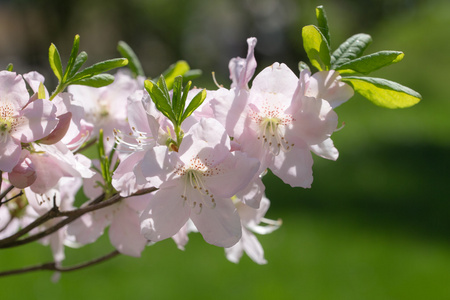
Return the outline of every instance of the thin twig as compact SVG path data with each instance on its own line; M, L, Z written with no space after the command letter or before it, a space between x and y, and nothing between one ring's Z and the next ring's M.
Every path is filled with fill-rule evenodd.
M9 248L26 244L40 239L53 233L86 213L106 207L118 202L126 197L121 197L118 193L108 199L99 203L95 203L98 199L94 200L91 204L85 207L70 211L63 212L59 211L58 207L54 207L45 214L40 217L30 224L13 235L0 241L0 248ZM29 232L33 229L43 224L49 220L58 217L68 217L41 232L19 240L19 238ZM156 190L156 188L152 187L128 196L129 197L142 194L152 192Z
M0 200L4 198L4 197L15 187L11 185L11 186L8 187L4 192L0 194ZM4 203L0 201L0 206Z
M39 265L27 267L23 268L0 272L0 277L21 274L30 272L35 271L48 270L46 271L68 272L77 270L97 264L103 262L112 258L120 254L117 250L115 250L108 254L90 261L69 267L60 267L54 262L44 263Z
M2 202L0 202L0 206L7 203L8 202L23 195L23 190L19 190L21 191L17 194L8 199L7 199Z

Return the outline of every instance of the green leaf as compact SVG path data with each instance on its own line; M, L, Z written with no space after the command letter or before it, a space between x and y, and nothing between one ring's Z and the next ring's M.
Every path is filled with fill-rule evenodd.
M61 82L63 75L61 60L61 58L59 52L54 44L52 43L49 49L49 61L51 68L53 71L56 77L58 78L59 82Z
M72 68L68 73L68 77L66 78L70 78L74 76L75 74L87 60L88 56L86 52L82 51L83 52L80 52L76 58Z
M67 81L73 82L93 76L110 70L113 69L125 66L128 64L128 60L124 58L115 58L117 59L112 59L97 63L91 66L76 74L71 78Z
M64 74L63 78L63 82L65 82L67 79L75 63L75 59L76 60L79 48L80 37L77 33L75 36L71 52L68 62L67 67Z
M40 82L38 89L38 99L45 99L46 97L46 91L44 86L42 82Z
M188 71L191 69L186 61L179 61L174 64L171 65L167 70L163 72L163 75L166 81L167 86L169 90L173 88L172 87L175 77L180 76L178 75L183 75Z
M109 74L99 74L91 77L86 78L70 83L73 85L83 85L97 88L101 87L106 86L114 82L114 76Z
M173 87L172 104L172 108L178 123L181 118L183 111L184 105L182 105L182 87L183 77L181 76L177 76L174 80Z
M328 45L331 45L329 30L328 24L328 20L326 15L325 10L321 4L320 6L316 7L316 16L318 23L318 27L321 32L327 41Z
M347 77L343 77L342 80L352 85L355 91L374 103L376 105L388 108L403 108L412 106L419 102L422 98L420 94L413 90L398 83L384 79L378 78L349 76Z
M181 117L181 122L185 120L188 117L202 104L206 97L206 90L204 89L201 91L193 98L184 112L182 118Z
M157 83L158 87L160 88L163 93L164 97L168 100L169 103L171 103L171 100L168 87L167 87L165 79L163 75L161 75Z
M7 71L12 72L13 70L13 64L11 63L9 63L6 68Z
M181 112L184 116L185 103L186 104L188 94L192 84L192 81L188 81L188 82L185 87L183 91L182 97L181 100ZM184 120L182 115L180 115L180 123L179 121L180 125Z
M306 62L300 61L298 65L299 71L301 72L306 69L309 70L310 70L309 66L305 63Z
M370 35L362 33L353 35L353 36L349 38L336 49L333 53L331 57L331 69L336 69L343 64L348 62L361 56L364 51L372 41L372 39Z
M150 97L155 104L157 109L162 113L174 123L176 123L176 119L171 107L170 103L170 99L167 99L164 94L160 87L156 84L149 80L145 80L144 85L144 86L148 93L149 93Z
M128 66L135 77L140 76L145 76L142 66L137 56L130 46L125 42L123 41L119 41L117 48L119 52L124 58L128 59L129 63Z
M330 53L329 46L325 38L319 29L313 25L309 25L302 28L303 45L305 50L312 65L318 69L319 71L328 70L330 69Z
M343 64L336 69L342 74L350 74L354 73L369 74L369 73L402 60L404 56L404 53L400 51L381 51L372 54L355 59Z
M193 69L188 71L183 74L183 78L185 81L189 81L199 77L202 75L202 70L198 69Z

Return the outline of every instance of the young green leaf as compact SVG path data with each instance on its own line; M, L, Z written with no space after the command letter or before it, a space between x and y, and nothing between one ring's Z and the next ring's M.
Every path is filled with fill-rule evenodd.
M375 53L355 59L341 65L336 69L342 74L353 74L351 73L369 74L369 73L402 60L404 56L404 53L400 51L380 51Z
M372 39L370 35L362 33L353 35L353 36L349 38L336 49L333 53L331 57L331 69L335 69L339 68L342 64L346 63L361 56L363 52L368 46L372 41Z
M79 53L74 62L73 66L70 71L65 73L69 75L68 76L67 78L69 78L73 77L76 73L87 60L88 56L86 52L84 51L83 51Z
M70 83L73 85L83 85L97 88L101 87L106 86L114 82L114 76L109 74L100 74L90 77L86 78L73 82Z
M299 71L301 72L306 69L309 70L310 70L309 66L307 65L308 64L302 61L300 61L298 65Z
M9 63L6 68L7 71L12 72L13 70L13 64L11 63Z
M46 97L46 92L45 87L41 81L38 88L38 99L45 99Z
M180 76L178 75L183 75L188 71L191 69L186 61L179 61L174 64L171 65L167 70L163 72L163 75L166 81L167 86L169 90L173 88L172 87L175 77Z
M161 75L157 83L157 85L163 93L164 97L168 100L168 103L171 103L171 100L168 87L167 87L165 79L163 75Z
M71 78L68 80L70 83L96 75L110 70L113 69L125 66L128 64L128 60L124 58L115 58L117 59L112 59L97 63L91 66L76 74Z
M422 98L420 94L413 90L398 83L384 79L379 78L348 76L341 79L350 84L354 89L357 92L378 106L389 108L403 108L412 106L419 102Z
M183 120L182 115L184 112L185 106L187 99L188 94L192 84L192 81L188 81L183 91L182 97L180 103L181 103L180 112L181 110L180 121L179 123L181 124L184 119Z
M331 45L329 30L328 24L328 20L326 15L325 10L322 5L317 7L316 8L316 16L318 23L318 27L321 32L327 41L329 46L330 45Z
M129 63L128 66L135 77L140 76L145 76L142 66L137 56L130 46L125 42L123 41L119 41L117 48L119 52L124 58L128 59Z
M63 81L64 83L67 79L75 63L76 58L78 53L79 47L80 38L78 34L75 36L71 52L68 62L67 67L64 74L62 82Z
M62 68L61 59L59 52L54 44L52 43L49 49L49 61L51 68L53 71L56 77L58 78L59 82L61 82L63 77L63 72Z
M183 112L182 109L182 102L181 104L182 96L182 87L183 77L181 76L177 76L174 80L173 85L172 104L172 108L175 116L178 122L180 120Z
M163 92L158 85L149 80L145 80L144 85L145 89L146 89L150 96L150 97L155 104L157 109L162 113L174 123L176 123L176 119L171 107L170 103L170 99L166 98Z
M184 112L181 119L181 123L183 121L188 117L202 104L206 97L206 90L204 89L201 91L193 98Z
M320 71L329 70L330 68L330 53L329 46L327 41L319 29L313 25L309 25L302 28L303 45L311 64L315 67Z
M190 81L201 76L202 75L202 71L199 69L193 69L188 71L183 74L183 79L186 81Z

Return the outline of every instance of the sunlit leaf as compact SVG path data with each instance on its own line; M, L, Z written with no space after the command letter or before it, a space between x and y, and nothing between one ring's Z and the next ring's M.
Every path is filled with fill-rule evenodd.
M69 73L65 72L69 75L68 76L67 78L69 79L75 75L75 74L87 60L88 56L86 52L83 51L79 53L74 62L73 66L70 71Z
M335 69L339 67L343 64L348 62L361 56L364 51L372 41L372 39L370 35L362 33L354 35L349 38L336 49L333 53L331 57L331 69Z
M182 116L181 121L183 121L188 117L202 104L206 97L206 90L204 89L198 93L191 101Z
M172 103L172 108L178 122L180 120L182 115L184 106L182 102L182 89L183 77L181 76L177 76L174 80L173 84Z
M60 83L63 77L63 72L62 68L61 59L59 52L54 44L52 43L49 49L49 60L50 66L54 73L58 79Z
M125 66L128 64L128 60L124 58L115 58L117 59L112 59L97 63L85 69L74 76L74 77L70 78L70 82L73 82L93 76L110 70L113 69Z
M44 99L46 98L46 94L45 87L41 81L38 88L38 99Z
M369 77L343 77L342 80L350 84L354 89L357 92L377 105L388 108L402 108L409 107L418 103L422 98L420 94L413 90L398 83L384 79Z
M324 7L321 5L317 7L316 8L316 16L318 23L318 27L321 32L327 41L329 46L331 43L330 36L329 32L328 21L325 11Z
M346 73L349 74L354 73L369 74L369 73L402 60L404 56L404 53L399 51L381 51L372 54L355 59L343 64L336 69L342 74Z
M193 70L189 70L183 74L183 78L185 81L189 81L199 77L202 75L202 70L198 69L191 69Z
M325 38L318 28L313 25L309 25L302 28L303 45L311 64L315 67L320 71L329 70L330 68L330 55L329 46Z
M168 118L173 122L176 122L176 119L171 107L170 103L170 99L167 99L160 87L156 84L149 80L144 81L144 86L148 93L149 93L150 97L155 104L156 108Z
M82 85L99 88L100 87L106 86L114 82L114 76L109 74L99 74L91 77L85 78L71 83L71 84L76 85Z
M71 52L68 62L67 67L64 74L63 81L66 81L75 63L77 56L79 48L80 37L79 35L75 35L75 36Z
M167 70L163 72L163 75L166 81L166 84L169 90L171 90L175 77L180 76L178 75L183 75L188 71L191 69L186 61L179 61L174 64L171 65Z

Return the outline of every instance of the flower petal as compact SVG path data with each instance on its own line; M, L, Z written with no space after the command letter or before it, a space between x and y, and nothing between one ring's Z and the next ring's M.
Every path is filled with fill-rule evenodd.
M191 212L191 219L197 228L202 235L206 242L221 247L230 247L237 243L241 237L242 232L241 227L240 219L236 209L230 198L215 198L216 206L212 208L210 207L205 207L200 211Z
M190 216L191 209L180 196L183 195L183 185L181 180L173 180L171 183L161 187L151 198L148 206L141 215L141 234L151 242L157 242L173 236L185 225Z

